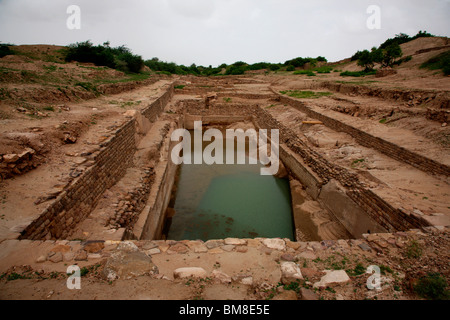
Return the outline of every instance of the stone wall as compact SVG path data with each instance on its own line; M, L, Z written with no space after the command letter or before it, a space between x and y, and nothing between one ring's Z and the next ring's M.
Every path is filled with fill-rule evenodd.
M26 148L23 152L16 154L6 154L0 155L0 180L9 178L15 175L20 175L25 173L37 167L40 161L35 157L36 151L31 148Z
M109 138L100 144L100 150L89 156L95 163L85 170L83 174L71 181L51 204L27 227L21 233L18 239L30 239L34 240L67 238L76 225L86 218L97 203L102 194L116 183L125 175L126 171L133 163L133 157L136 150L136 120L132 118L123 123ZM148 106L142 110L142 114L151 121L155 121L173 95L173 85L171 84L164 93Z
M156 100L147 107L141 110L141 114L146 117L149 121L154 122L164 109L165 107L172 98L174 93L174 87L172 82L167 88L165 92Z
M346 227L350 228L349 232L358 237L364 232L362 228L371 226L367 229L376 230L375 232L386 231L390 232L415 228L430 225L419 216L400 208L396 208L364 186L360 181L357 175L340 166L334 164L309 147L307 142L274 118L263 108L253 105L244 106L236 104L217 104L206 110L200 101L194 101L186 105L185 111L191 115L196 114L206 118L214 115L219 116L226 114L240 115L253 118L253 122L257 128L268 129L279 129L280 135L280 155L286 166L293 175L297 177L306 188L307 192L316 200L320 200L319 196L324 186L333 181L337 182L342 192L357 210L352 210L354 218L342 216L338 219L347 219ZM292 104L295 108L299 104L302 112L307 112L302 109L310 110L299 101L282 97L282 103ZM352 129L347 132L356 138L363 139L367 134L357 129L347 126ZM399 150L399 157L408 157L411 152L393 144L392 150ZM370 136L375 141L372 145L362 144L377 149L385 143L382 139ZM340 127L346 125L329 117L330 127L336 130ZM355 227L364 219L363 227ZM361 212L365 213L368 219L361 218ZM328 203L328 208L333 205ZM322 121L322 117L317 119ZM329 190L333 192L337 190Z
M31 223L22 233L19 239L31 239L35 240L44 239L55 239L66 238L77 224L86 218L102 194L116 183L124 174L127 168L131 163L135 149L135 122L134 119L127 122L116 131L113 137L102 143L101 148L93 157L96 164L89 168L80 176L72 181L58 197L41 213L40 217Z
M261 108L255 108L255 120L259 127L269 129L280 129L280 144L284 144L295 154L301 158L303 163L310 171L314 172L313 187L322 190L323 186L333 180L337 181L344 189L347 196L366 213L369 217L386 230L390 232L394 231L410 229L428 225L429 224L418 216L399 208L395 208L363 185L359 180L358 176L350 172L346 169L330 162L322 156L313 150L299 137L291 130L283 125L275 119L265 110Z
M347 83L341 83L325 81L315 82L307 81L309 82L305 82L305 86L311 89L326 89L348 95L356 95L383 98L381 99L396 101L405 103L410 106L416 106L422 104L426 104L435 109L450 109L450 96L448 92L438 92L430 90L422 90L418 89L410 90L393 89L372 87L373 86L358 85Z
M403 162L419 169L427 173L449 176L450 174L450 167L446 165L406 149L393 143L377 137L337 120L310 109L303 102L284 96L280 96L281 103L289 104L304 113L313 118L323 122L326 126L334 130L347 133L357 140L357 142L363 146L372 148L396 160Z

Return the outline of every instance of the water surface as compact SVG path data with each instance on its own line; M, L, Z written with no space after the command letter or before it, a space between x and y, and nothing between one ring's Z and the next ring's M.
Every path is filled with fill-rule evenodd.
M176 213L172 219L167 238L175 240L197 240L220 239L229 237L244 238L265 237L272 238L276 237L294 239L290 192L288 180L274 177L260 175L261 164L251 165L247 161L246 165L231 165L181 164L174 208Z

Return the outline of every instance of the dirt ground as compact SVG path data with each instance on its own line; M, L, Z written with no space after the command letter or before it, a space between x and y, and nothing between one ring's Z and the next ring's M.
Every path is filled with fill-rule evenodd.
M34 249L24 256L24 249L30 245L13 241L1 243L2 257L9 259L0 261L0 299L41 300L243 300L399 300L420 299L413 289L427 273L440 272L447 280L449 276L449 229L443 232L429 231L425 232L413 231L404 233L371 235L364 240L347 240L312 242L298 242L282 241L280 247L274 248L271 243L259 239L209 241L205 243L194 241L145 241L135 242L137 251L146 252L145 257L158 268L157 274L148 274L148 269L130 259L127 265L135 267L119 279L111 280L104 275L110 259L121 250L117 244L106 242L83 260L54 262L50 261L36 262L36 258L47 253L64 252L68 253L81 248L90 251L99 244L62 241L35 243ZM68 276L65 270L74 263L82 269L81 288L72 290L67 287ZM300 267L302 278L288 283L283 280L286 275L281 266L293 260ZM368 287L372 273L364 272L371 264L380 267L380 290L374 290ZM325 270L345 270L349 277L343 280L334 280L323 285ZM206 273L202 276L175 277L175 270L187 267L202 268ZM13 261L15 266L7 268Z
M187 86L182 90L176 90L174 98L164 111L169 114L185 99L204 99L207 92L214 91L232 97L232 103L246 104L249 100L231 96L235 94L271 95L275 92L293 90L298 91L331 92L327 97L301 99L311 108L446 165L450 165L450 127L446 122L427 119L427 108L436 109L435 101L449 95L450 79L437 72L418 68L424 61L449 49L438 49L449 45L448 38L424 38L402 45L405 56L411 55L413 59L396 68L396 74L384 77L344 78L337 72L310 77L283 72L227 78L163 77L153 75L141 82L125 81L133 84L126 90L114 83L112 93L102 94L92 91L86 83L106 84L110 86L112 80L124 80L125 75L114 70L73 63L63 64L58 56L61 47L45 46L21 46L22 55L3 57L0 62L0 156L19 154L30 148L35 151L28 167L19 174L5 175L0 182L0 248L0 265L4 274L0 284L0 299L262 299L278 297L289 299L289 290L279 289L281 251L273 251L268 254L264 247L250 247L246 254L233 251L217 255L191 252L173 255L164 253L152 256L154 262L168 279L153 277L138 277L130 281L120 279L110 283L91 271L83 281L83 291L67 291L64 274L65 266L61 265L44 270L36 264L37 252L24 259L27 253L18 251L15 259L6 246L47 206L52 194L58 194L70 179L80 174L77 170L83 159L82 155L90 152L125 120L126 110L140 110L154 100L168 84L176 79ZM442 226L450 225L450 194L449 177L432 175L388 157L379 151L361 146L350 136L321 125L303 125L303 121L312 120L296 109L269 99L255 101L275 118L304 138L312 148L332 162L340 165L357 174L376 194L400 207L417 212L433 225ZM350 264L353 268L362 259L370 259L389 266L405 278L391 277L389 293L378 297L389 299L415 299L408 288L408 281L415 281L427 270L443 271L448 282L448 235L422 237L424 252L420 259L412 260L397 252L366 251L357 248ZM174 267L198 265L211 273L217 262L229 275L248 271L255 278L252 285L217 283L211 280L173 280ZM320 291L318 297L325 299L373 299L371 291L357 292L365 279L354 276L348 287ZM331 267L324 262L330 257L329 251L312 249L312 254L302 262L314 281L319 281L324 269ZM441 96L431 101L422 103L388 98L383 90L413 91L420 90ZM326 82L353 85L356 93L333 92L322 85ZM359 70L355 62L338 62L334 67L345 72ZM81 265L96 266L100 275L106 260L93 258ZM358 87L374 88L382 94L376 97L359 94ZM13 273L30 275L30 279L4 280ZM296 258L306 251L294 249ZM293 290L296 295L290 298L301 298L299 291ZM16 261L19 272L11 269ZM400 291L393 290L394 286L402 286ZM105 201L115 201L114 195Z

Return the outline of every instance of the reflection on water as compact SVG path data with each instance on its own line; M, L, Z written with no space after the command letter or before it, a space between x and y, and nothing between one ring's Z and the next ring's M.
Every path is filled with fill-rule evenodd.
M264 237L277 237L294 239L289 183L287 180L276 178L272 176L260 176L261 165L205 165L183 164L180 171L174 208L176 213L172 219L167 238L175 240L218 239L229 237L245 238Z

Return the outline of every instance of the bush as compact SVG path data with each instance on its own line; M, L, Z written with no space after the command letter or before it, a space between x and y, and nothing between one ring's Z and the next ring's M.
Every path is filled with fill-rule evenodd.
M280 69L280 66L276 64L271 64L269 67L269 68L271 71L275 71Z
M70 44L64 61L70 62L71 61L76 61L86 63L93 63L97 66L105 66L125 72L138 73L144 65L142 57L132 54L130 50L124 46L120 46L115 48L110 48L108 43L101 45L95 46L89 41Z
M391 67L394 65L395 59L399 58L403 55L402 50L399 44L392 44L385 49L383 50L382 61L382 66L385 67Z
M249 70L257 70L268 69L271 65L270 63L264 62L258 62L260 63L256 63L249 66L248 67Z
M334 67L326 66L321 66L323 67L316 68L313 70L320 74L328 73L332 73L331 72L333 68Z
M387 39L384 43L380 45L379 49L385 49L394 44L400 45L419 38L424 37L436 37L426 31L419 31L415 36L411 37L409 35L402 33L398 34L393 38Z
M409 258L419 258L421 255L422 257L422 249L420 245L417 241L413 240L408 244L408 245L406 249L406 256Z
M287 69L285 70L290 72L291 71L295 71L295 67L291 65L290 65L286 68Z
M376 49L378 48L373 47L370 52L367 50L362 51L359 55L357 65L365 68L364 70L365 72L369 72L374 70L375 63L379 63L383 61L383 53L381 49Z
M394 62L393 65L399 65L397 66L401 65L401 64L412 60L412 56L407 56L407 57L400 59Z
M143 66L144 66L144 62L141 56L133 55L132 53L128 52L120 55L115 59L120 62L124 62L126 67L126 68L118 69L125 72L138 73L139 73Z
M318 63L316 62L327 62L327 59L323 57L320 56L316 58L304 58L300 57L290 60L287 61L283 64L286 66L295 66L293 67L298 68L302 67L308 63L309 63L313 66L314 66Z
M430 272L424 277L422 277L414 287L414 291L420 296L427 299L434 300L447 300L450 298L450 294L447 288L448 285L446 280L441 274L434 272Z
M228 75L241 75L245 73L246 70L247 72L247 68L245 65L237 64L239 65L234 64L230 66L227 69L225 74Z
M8 47L12 46L9 44L0 44L0 58L4 58L3 57L8 55L12 55L15 53Z
M370 71L359 71L355 72L347 71L341 73L340 76L344 77L348 76L355 77L361 77L365 76L372 75L376 74L376 71L374 70Z

